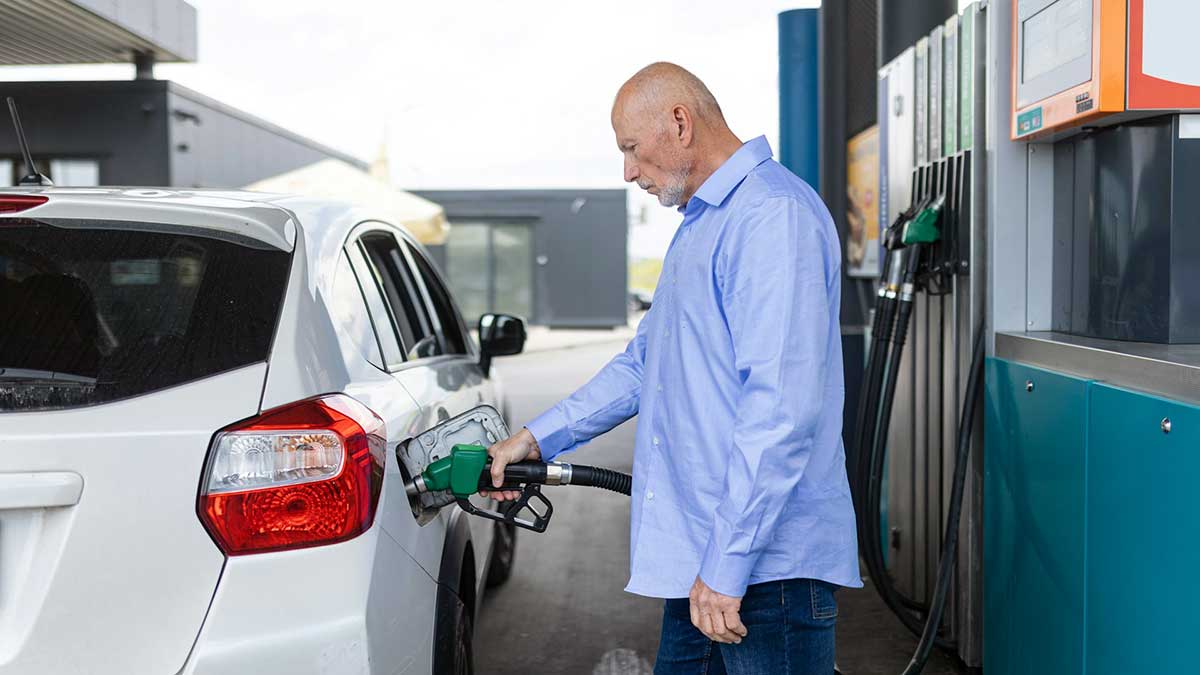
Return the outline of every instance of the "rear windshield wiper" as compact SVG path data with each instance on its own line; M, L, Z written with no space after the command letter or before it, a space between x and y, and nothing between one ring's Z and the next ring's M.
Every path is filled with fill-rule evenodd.
M35 369L17 368L0 368L0 381L9 382L23 382L47 384L96 384L96 378L77 374Z

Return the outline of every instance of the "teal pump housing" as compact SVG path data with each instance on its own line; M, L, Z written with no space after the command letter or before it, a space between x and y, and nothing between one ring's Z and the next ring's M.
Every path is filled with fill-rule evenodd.
M1115 675L1198 672L1194 645L1196 608L1200 606L1200 584L1193 582L1200 565L1200 519L1194 517L1196 481L1200 473L1200 407L1098 381L1000 359L989 359L986 370L984 516L984 671L989 675Z

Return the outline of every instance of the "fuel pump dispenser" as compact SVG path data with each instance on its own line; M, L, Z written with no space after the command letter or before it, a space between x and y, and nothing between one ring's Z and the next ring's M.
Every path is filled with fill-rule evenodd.
M982 219L973 203L980 186L983 92L974 85L982 69L984 26L983 8L975 2L937 28L879 71L880 209L884 255L855 425L855 463L851 470L864 570L886 605L920 641L904 675L920 674L934 646L957 654L969 664L979 659L971 591L962 587L962 571L977 561L973 536L960 548L960 532L978 517L975 496L979 455L971 452L977 441L984 363L981 259Z

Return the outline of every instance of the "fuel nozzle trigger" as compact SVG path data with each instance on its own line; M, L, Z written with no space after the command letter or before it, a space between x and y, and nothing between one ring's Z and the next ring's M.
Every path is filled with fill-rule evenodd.
M542 494L540 485L536 483L528 483L520 487L521 492L520 497L514 501L501 503L500 510L493 510L481 508L473 504L465 497L459 497L456 502L467 513L500 522L508 523L540 533L545 531L553 513L553 505L546 496ZM531 503L537 501L541 510ZM523 516L524 512L528 512L528 516Z

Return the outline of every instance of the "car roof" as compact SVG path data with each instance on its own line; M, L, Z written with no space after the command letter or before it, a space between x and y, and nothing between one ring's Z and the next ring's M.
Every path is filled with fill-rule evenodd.
M308 239L322 242L343 241L355 224L367 220L387 221L346 202L293 195L217 189L185 189L138 187L0 187L0 197L9 194L42 195L49 201L28 211L10 214L17 217L109 220L168 224L205 229L249 237L283 250L294 249L298 226Z

